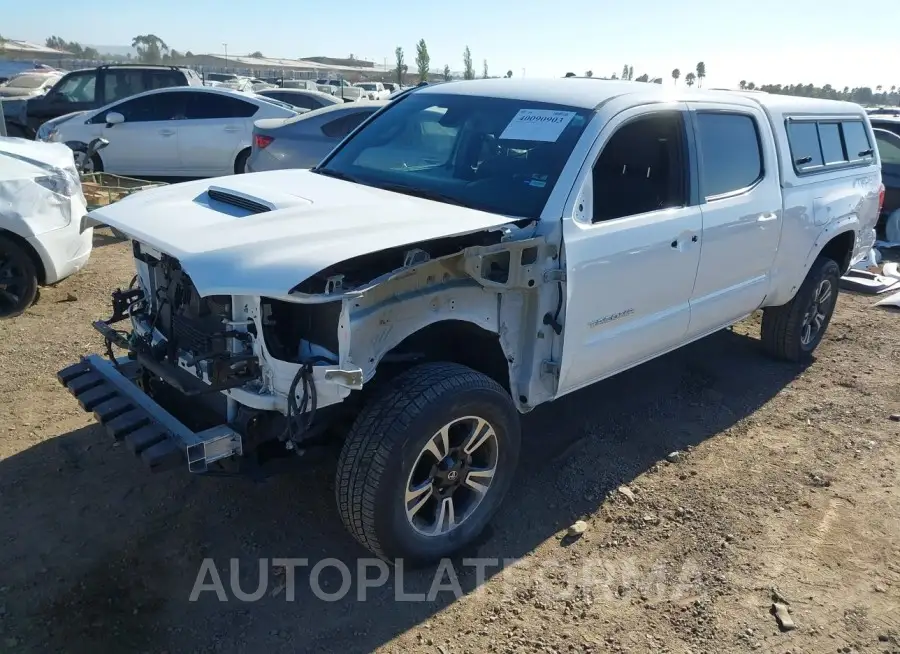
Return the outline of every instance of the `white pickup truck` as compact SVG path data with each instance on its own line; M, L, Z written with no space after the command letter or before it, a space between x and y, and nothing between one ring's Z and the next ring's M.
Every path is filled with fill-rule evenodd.
M92 354L57 375L83 406L154 469L187 463L190 471L248 470L267 457L293 457L334 436L344 440L336 474L337 507L350 533L381 558L423 562L447 555L473 540L494 514L511 483L520 449L519 414L724 328L762 308L762 349L791 362L809 356L820 342L834 310L840 275L872 246L882 187L870 120L857 104L749 93L671 89L649 84L588 79L504 80L453 82L413 90L375 113L312 170L287 170L184 183L136 194L91 216L131 237L137 274L129 288L113 294L113 318L95 324L108 343L128 350L116 360ZM126 319L130 328L120 332L111 326Z

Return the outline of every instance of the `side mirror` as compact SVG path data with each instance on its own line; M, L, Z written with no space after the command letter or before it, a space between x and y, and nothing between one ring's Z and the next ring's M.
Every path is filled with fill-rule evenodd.
M111 127L111 126L123 123L125 122L125 117L119 112L112 111L107 113L105 119L107 126Z

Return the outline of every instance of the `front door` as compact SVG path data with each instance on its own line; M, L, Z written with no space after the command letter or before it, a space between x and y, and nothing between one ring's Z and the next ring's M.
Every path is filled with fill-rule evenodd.
M100 152L106 172L128 175L175 176L180 175L181 165L178 146L179 130L184 114L182 92L164 92L139 97L119 103L96 117L93 122L104 125L101 135L109 141L109 145ZM112 125L107 124L106 117L111 112L121 113L125 119L123 123Z
M743 106L731 108L719 103L689 103L697 142L701 207L703 219L703 244L698 273L691 301L690 336L698 336L728 325L757 309L769 293L770 272L778 249L783 221L781 196L774 139L767 119L761 109Z
M700 208L692 198L686 106L674 103L626 110L614 116L601 131L588 159L590 168L582 171L578 184L583 184L574 205L574 215L563 217L563 237L567 279L562 358L558 394L568 393L682 344L690 321L690 301L700 257L702 222Z

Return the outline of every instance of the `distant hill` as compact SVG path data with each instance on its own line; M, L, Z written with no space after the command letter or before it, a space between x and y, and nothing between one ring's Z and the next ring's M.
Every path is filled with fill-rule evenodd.
M124 57L130 54L135 57L137 53L135 49L129 46L93 45L95 44L82 44L86 47L92 47L98 51L102 55L120 56Z

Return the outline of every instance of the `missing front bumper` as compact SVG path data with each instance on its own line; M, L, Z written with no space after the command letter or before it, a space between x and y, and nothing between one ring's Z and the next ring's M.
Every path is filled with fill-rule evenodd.
M135 383L141 367L138 362L123 358L114 363L98 355L89 355L78 363L61 370L57 375L58 380L76 397L84 410L91 412L115 439L123 441L152 471L167 470L187 462L189 472L206 473L210 464L232 456L243 455L242 436L225 423L197 433L191 430L146 394Z

